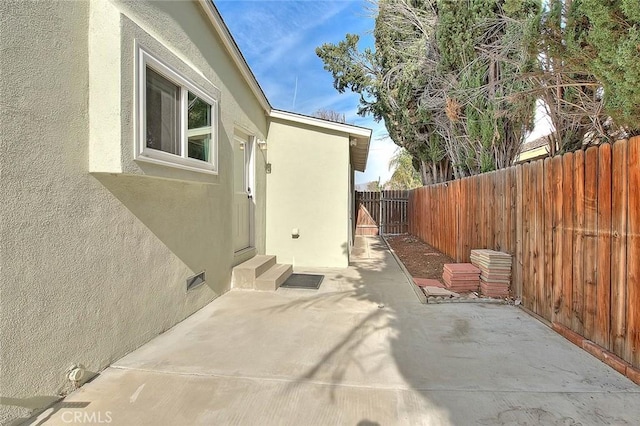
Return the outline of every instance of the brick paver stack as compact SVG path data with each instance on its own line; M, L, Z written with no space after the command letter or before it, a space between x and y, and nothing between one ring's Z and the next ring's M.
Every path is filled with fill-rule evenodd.
M509 296L509 289L511 281L511 274L512 258L509 254L487 249L477 249L471 251L471 263L480 269L480 290L482 295L495 298L503 298Z
M460 293L475 291L478 291L480 283L480 269L469 263L459 263L455 264L444 264L443 275L443 280L446 288L453 292Z

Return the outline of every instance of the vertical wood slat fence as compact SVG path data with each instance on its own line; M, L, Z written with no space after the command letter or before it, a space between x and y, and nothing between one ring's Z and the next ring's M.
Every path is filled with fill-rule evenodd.
M357 215L356 230L356 235L390 235L408 233L408 227L407 210L409 191L403 190L386 190L382 191L376 191L356 192Z
M638 368L640 364L640 136L622 141L516 166L498 171L413 190L409 197L409 232L461 262L468 262L471 249L488 248L513 254L512 289L515 296L521 297L524 306L547 320L558 323L594 342Z
M379 235L380 203L380 192L367 191L365 192L356 192L356 210L357 214L356 221L356 235Z

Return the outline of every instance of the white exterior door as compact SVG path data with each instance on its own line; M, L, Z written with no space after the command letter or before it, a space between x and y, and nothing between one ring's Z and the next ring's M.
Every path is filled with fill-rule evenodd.
M233 205L234 223L233 227L234 251L238 252L253 246L253 223L254 219L253 180L252 165L253 167L253 137L242 138L237 136L234 139L234 200Z

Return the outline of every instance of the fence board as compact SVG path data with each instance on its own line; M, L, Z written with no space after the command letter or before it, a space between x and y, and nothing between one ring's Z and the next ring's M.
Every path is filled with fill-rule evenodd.
M551 162L551 169L552 187L550 193L552 212L552 278L553 295L551 320L554 321L564 323L565 312L563 309L564 298L563 273L563 208L564 204L563 189L563 168L562 157L556 155Z
M609 336L610 332L611 280L611 213L612 209L611 164L611 145L607 144L599 148L598 154L597 219L597 271L595 327L593 341L610 350L610 343Z
M594 335L595 327L595 319L597 299L597 267L598 263L597 256L597 187L598 177L597 173L598 169L598 148L592 147L585 152L584 219L584 240L583 260L584 276L584 302L583 307L584 331L584 335L590 337Z
M636 137L629 140L628 153L628 161L630 166L628 176L628 214L627 285L627 336L626 359L636 366L640 366L640 247L640 166L640 137Z
M626 255L627 243L627 205L628 193L627 178L628 172L627 149L627 143L619 141L613 145L612 168L613 173L612 186L612 232L611 265L611 348L613 352L621 356L626 353L625 343L626 339L627 279Z
M514 189L515 167L510 167L506 175L505 190L506 201L505 206L507 212L504 235L505 235L505 251L511 253L515 253L515 234L514 230L515 224L515 195L516 191Z
M495 180L496 172L484 175L485 185L484 184L485 198L485 219L486 227L484 228L485 234L485 239L482 241L487 241L486 245L492 249L496 246L495 237L495 220L497 215L494 209L495 183Z
M532 244L533 240L530 228L531 224L531 215L533 208L533 201L531 197L531 164L525 164L523 168L523 185L522 190L523 194L522 227L523 229L522 234L523 246L522 255L523 259L522 264L523 265L522 272L523 285L522 299L523 305L531 310L533 306L534 295L532 291L533 287L532 272Z
M455 198L458 203L458 208L462 211L467 211L466 198L463 194L461 182L458 180L452 182L454 186ZM463 250L463 239L460 238L455 240L456 246L455 251L457 254L456 258L456 262L461 262L460 254ZM454 232L457 236L461 234L461 230L462 222L464 217L463 215L455 214L455 218L456 228Z
M464 181L467 183L468 191L468 195L470 202L470 209L467 215L468 224L466 234L461 237L465 238L468 242L468 250L465 254L465 261L469 258L472 249L476 248L476 242L475 238L477 226L476 222L478 213L477 196L477 186L476 188L477 180L469 178Z
M473 225L470 233L471 241L470 246L471 250L475 249L479 247L479 240L478 236L480 227L481 204L480 203L482 198L477 196L473 198L474 207L471 214L473 215ZM480 179L470 179L474 187L474 194L480 194Z
M543 316L545 311L541 306L544 301L544 208L543 200L544 192L544 161L533 162L536 177L535 178L536 183L533 195L535 199L535 246L533 254L534 268L534 279L533 284L535 291L535 312Z
M498 171L487 175L488 185L488 212L487 210L489 224L488 235L488 246L492 249L496 250L500 245L499 236L501 225L501 218L503 211L501 208L498 195L501 191L500 183L501 173Z
M516 221L515 229L516 233L515 238L515 258L512 263L514 266L513 293L518 297L522 298L523 292L523 286L522 284L524 280L523 271L523 216L523 185L524 187L523 178L524 180L523 174L524 166L516 167L516 180L515 184L516 188L516 202L515 213L516 217L521 219Z
M563 306L564 314L562 318L562 324L570 328L572 327L573 317L573 286L574 240L573 236L575 231L574 226L574 218L573 214L574 206L574 191L573 187L574 179L574 157L572 153L562 156L563 166L563 255L562 283L563 281Z
M573 306L572 329L579 334L583 334L584 330L584 245L584 188L585 184L584 179L584 154L581 150L574 154L574 215L574 231L573 236L574 240L573 269Z
M495 216L495 224L493 228L494 246L495 250L504 250L503 232L505 229L505 217L506 213L505 204L506 200L505 193L505 171L501 169L497 174L495 181L494 190L492 198L493 212Z
M553 185L552 163L551 158L544 159L544 192L543 197L544 231L543 235L544 245L543 251L538 255L543 263L544 273L542 284L544 289L542 305L539 308L545 318L551 318L553 313L554 300L553 299L553 268L554 264L553 259Z

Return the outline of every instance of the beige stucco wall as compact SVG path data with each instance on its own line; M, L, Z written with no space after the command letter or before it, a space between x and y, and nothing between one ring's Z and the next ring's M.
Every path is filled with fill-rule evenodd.
M349 215L349 142L347 134L314 127L285 120L273 119L270 124L268 140L268 159L272 166L272 173L267 175L267 253L277 255L279 263L288 263L303 267L343 267L348 265ZM292 238L292 231L296 227L299 231L299 239Z
M95 373L178 322L229 289L232 264L241 260L234 258L231 239L232 139L236 126L260 136L268 134L264 112L221 47L220 43L197 2L112 2L108 0L31 2L7 0L0 2L0 117L0 195L0 254L0 393L5 404L0 408L0 422L29 415L31 409L46 406L60 393L70 390L65 369L76 363ZM147 168L133 161L133 38L204 86L215 86L220 92L219 174L201 179L166 168ZM256 156L257 252L265 252L265 186L264 161ZM207 284L187 293L185 278L206 269Z

